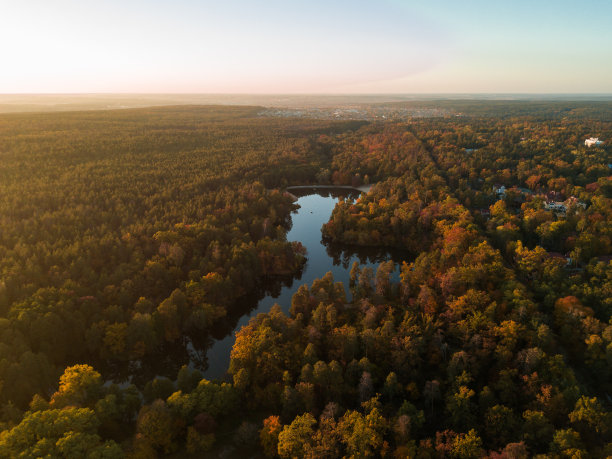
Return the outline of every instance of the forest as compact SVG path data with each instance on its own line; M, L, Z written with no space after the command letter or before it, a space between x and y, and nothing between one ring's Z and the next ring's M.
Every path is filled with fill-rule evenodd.
M138 458L185 457L600 458L612 455L612 103L565 102L423 101L409 107L444 108L440 116L379 121L288 118L262 115L262 107L178 106L137 109L0 115L0 457ZM272 284L298 276L309 255L299 241L287 241L295 199L287 185L375 185L357 198L340 199L320 233L328 244L400 249L413 255L402 263L395 280L393 262L381 262L377 270L354 263L347 286L323 271L313 284L299 286L286 314L276 305L237 331L227 375L212 381L203 377L212 340L230 333L256 296ZM604 142L590 147L583 142L591 136Z

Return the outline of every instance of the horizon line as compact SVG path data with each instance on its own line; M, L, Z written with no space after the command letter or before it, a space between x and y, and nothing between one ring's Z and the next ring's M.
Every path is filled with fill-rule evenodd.
M171 95L175 96L186 95L219 96L241 96L245 95L254 96L332 96L336 95L347 96L415 96L438 95L599 95L612 96L612 92L417 92L413 93L407 92L285 92L274 93L252 92L126 92L120 91L118 92L16 92L4 93L0 92L0 96L25 95L104 95Z

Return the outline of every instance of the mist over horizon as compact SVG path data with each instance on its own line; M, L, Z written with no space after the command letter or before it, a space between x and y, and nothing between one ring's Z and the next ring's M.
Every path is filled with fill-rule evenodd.
M484 93L442 94L161 94L133 94L99 93L97 94L0 94L0 113L90 110L140 108L173 105L249 105L295 109L309 107L343 107L357 105L396 104L414 104L439 101L480 101L517 102L521 101L578 102L612 102L612 93L606 94L488 94Z
M169 4L143 1L94 3L61 0L51 3L35 0L7 4L0 40L11 45L4 48L0 93L258 93L339 93L348 94L389 93L612 93L612 30L601 26L596 19L612 16L612 3L593 0L578 3L567 0L532 2L524 0L503 4L476 0L461 4L447 0L434 0L425 4L411 0L299 1L289 3L276 0L256 4L243 0L223 2L182 0Z

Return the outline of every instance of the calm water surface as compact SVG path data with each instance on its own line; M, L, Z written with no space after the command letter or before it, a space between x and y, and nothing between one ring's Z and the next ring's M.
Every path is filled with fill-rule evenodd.
M376 270L380 262L391 259L396 262L396 269L393 276L398 279L398 267L402 260L408 258L405 254L376 249L367 249L325 244L322 240L321 226L328 221L335 205L341 196L354 198L359 195L346 190L330 191L304 191L298 198L299 210L292 215L292 227L287 236L288 241L299 241L307 248L307 262L299 277L283 285L259 300L256 307L240 318L233 332L224 338L213 342L207 353L208 368L203 374L208 379L223 378L228 368L231 349L235 341L235 332L248 323L250 319L260 313L268 312L274 304L279 304L284 312L288 314L292 296L302 284L306 284L310 286L314 280L323 277L328 271L332 272L335 281L342 281L348 291L350 269L354 261L358 261L362 267L369 266Z

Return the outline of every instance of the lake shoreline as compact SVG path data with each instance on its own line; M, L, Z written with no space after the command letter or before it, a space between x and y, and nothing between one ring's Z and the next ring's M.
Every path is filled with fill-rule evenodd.
M287 234L287 240L299 242L307 249L307 260L301 271L292 277L287 277L287 282L276 283L274 290L265 292L265 296L258 299L255 306L245 308L243 314L235 323L228 324L234 328L225 336L215 340L205 352L207 367L203 372L205 378L211 380L226 381L230 360L231 352L236 338L235 334L253 318L262 313L268 313L275 304L279 305L284 314L289 315L292 297L301 285L310 286L315 280L323 277L327 272L331 272L335 282L342 282L346 294L350 284L350 272L353 262L357 261L361 267L369 267L375 272L382 261L394 260L395 268L392 276L394 281L398 281L402 261L412 258L410 254L387 249L383 247L364 247L340 244L329 244L324 241L321 232L322 225L328 221L338 201L342 196L355 195L358 190L353 187L323 186L304 186L295 191L303 190L298 198L299 209L291 214L291 228Z
M365 185L361 185L356 187L352 186L342 185L301 185L289 186L285 188L286 191L299 190L329 190L338 189L349 190L353 190L365 193L369 193L372 188L375 184L369 184Z

